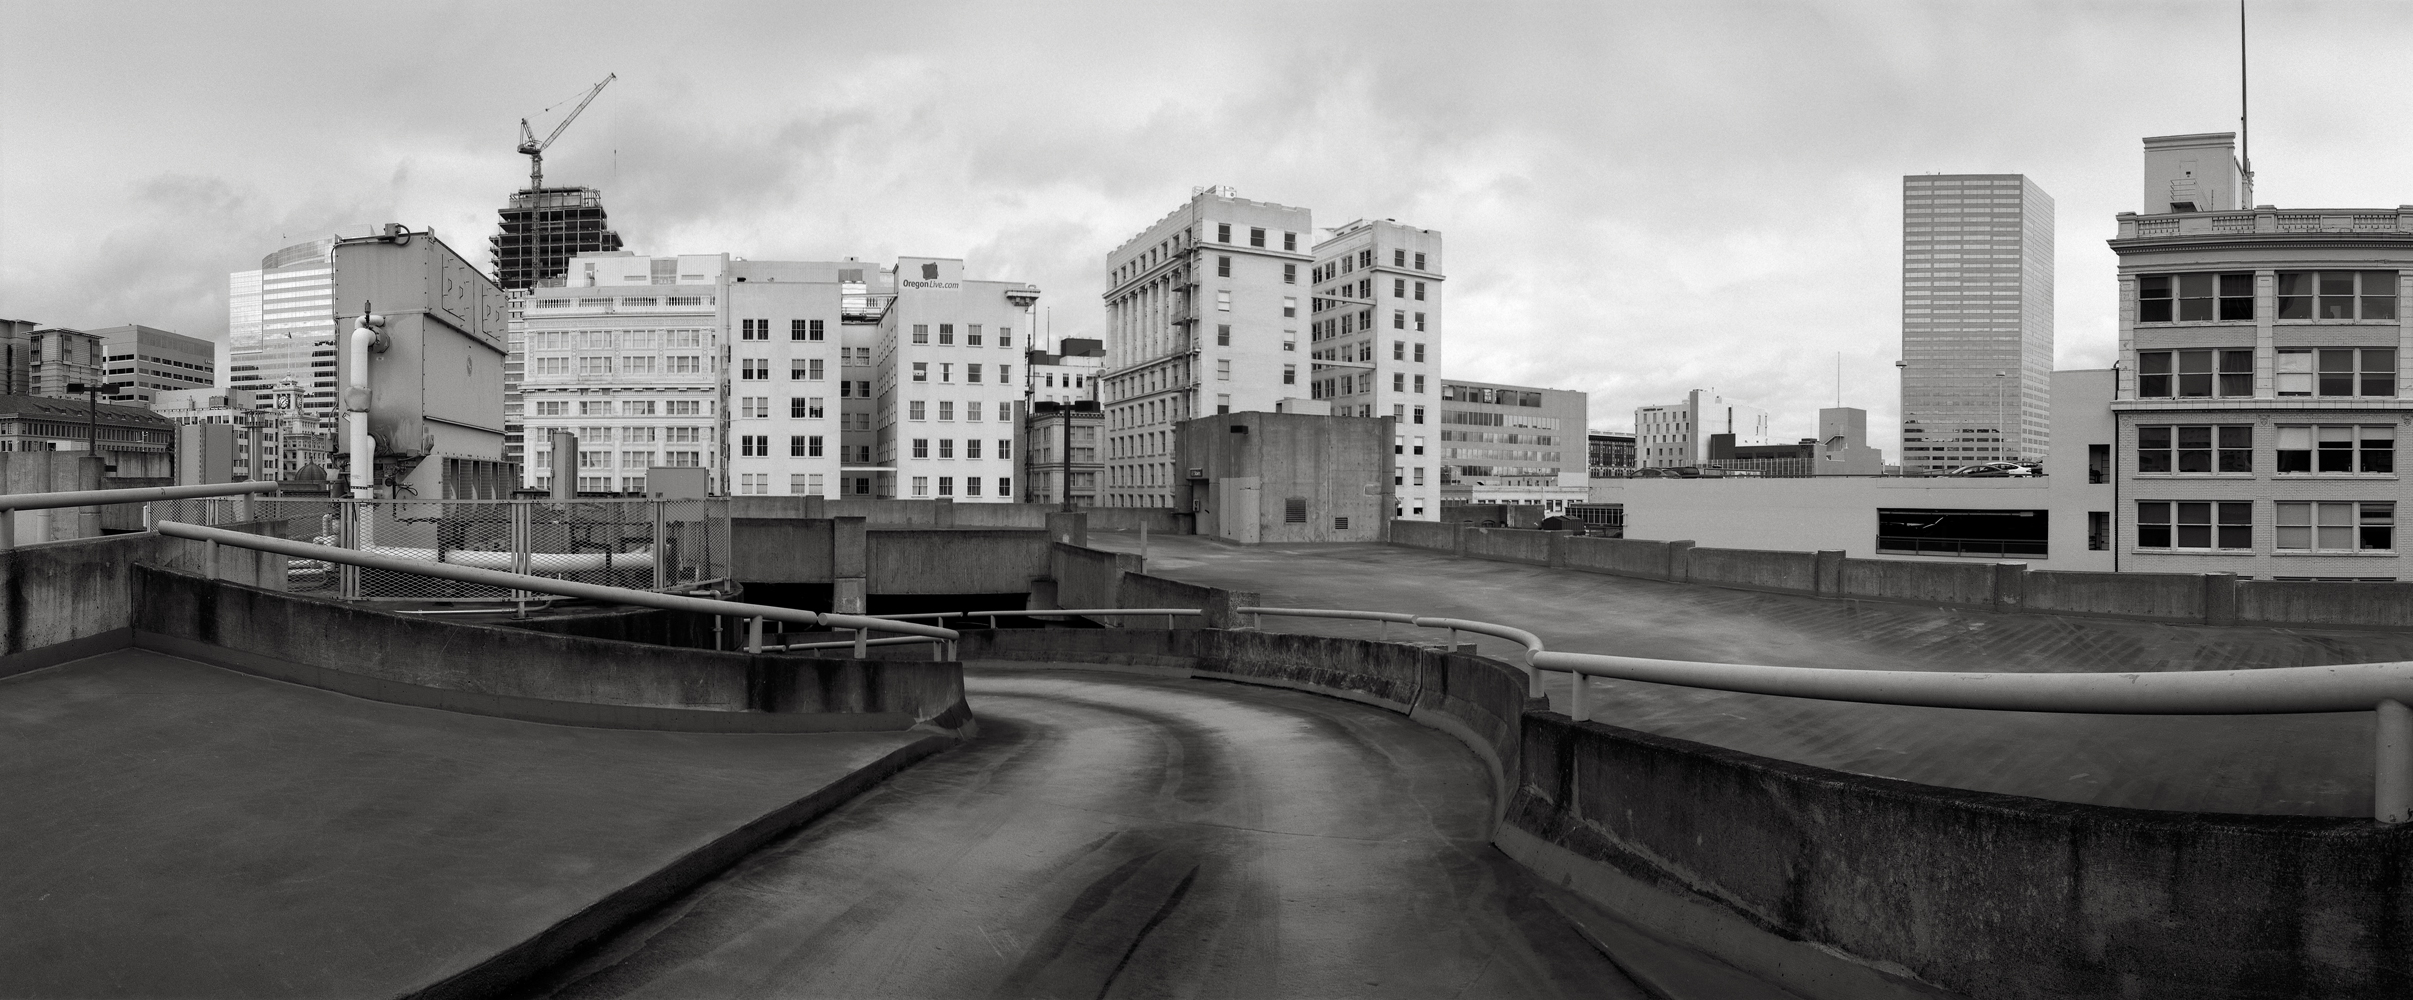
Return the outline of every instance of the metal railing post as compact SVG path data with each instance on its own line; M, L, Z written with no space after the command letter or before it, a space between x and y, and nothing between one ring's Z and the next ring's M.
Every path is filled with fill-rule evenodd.
M666 563L665 548L666 532L666 500L652 501L652 536L653 588L659 590L667 588L669 579Z
M760 616L755 616L749 619L746 651L750 654L758 655L762 652L764 625L764 618Z
M1579 672L1570 671L1569 675L1572 683L1572 690L1570 702L1570 716L1573 721L1580 722L1589 721L1589 677Z
M217 567L218 543L214 540L205 540L203 544L202 563L201 575L213 580L218 579Z
M2413 710L2400 700L2381 700L2376 707L2377 716L2374 779L2374 818L2381 823L2395 824L2413 821Z
M346 499L338 502L338 524L337 547L354 551L359 551L359 523L361 501ZM361 596L360 567L349 564L337 566L339 591L343 599L357 601Z
M15 539L16 533L15 528L17 511L13 510L0 510L0 550L11 550L17 545Z
M859 659L867 658L869 638L869 627L859 627L856 631L854 651L854 658Z

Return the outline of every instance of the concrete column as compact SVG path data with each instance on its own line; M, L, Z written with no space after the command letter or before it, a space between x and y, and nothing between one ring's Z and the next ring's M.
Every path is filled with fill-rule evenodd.
M1567 540L1572 534L1567 531L1562 530L1547 532L1547 568L1562 569L1567 567Z
M1697 545L1694 540L1676 540L1667 543L1668 564L1665 579L1671 582L1690 582L1689 559L1691 550Z
M2228 626L2237 624L2237 576L2233 571L2203 574L2203 603L2204 625Z
M954 507L952 498L938 498L933 501L933 527L942 528L951 528L955 526Z
M1046 514L1046 528L1052 541L1086 547L1086 513L1078 511L1056 511Z
M1816 592L1819 597L1832 599L1842 596L1842 567L1846 553L1842 550L1820 550L1815 553Z
M2026 576L2029 564L2022 562L2002 562L1994 564L1994 611L2016 611L2024 608Z
M832 565L832 611L836 613L867 614L868 566L866 518L857 516L830 518Z
M1467 542L1469 534L1473 529L1469 523L1461 521L1453 524L1453 546L1452 551L1453 557L1462 559L1466 557L1468 547Z
M1201 627L1213 629L1233 629L1248 625L1247 616L1237 614L1234 609L1241 607L1261 606L1262 598L1260 592L1230 591L1217 589L1208 603L1203 609L1206 613L1200 620ZM1182 627L1177 621L1176 627Z
M806 496L800 498L800 508L798 516L804 519L820 519L827 516L826 507L826 498L818 496Z

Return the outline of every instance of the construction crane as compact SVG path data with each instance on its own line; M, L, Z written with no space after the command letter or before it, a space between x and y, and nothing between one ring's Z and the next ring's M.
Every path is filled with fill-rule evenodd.
M615 72L594 86L542 142L536 140L527 119L523 118L520 124L520 140L517 151L528 156L531 162L531 181L529 190L532 195L542 190L542 154L578 116L602 89L616 78Z

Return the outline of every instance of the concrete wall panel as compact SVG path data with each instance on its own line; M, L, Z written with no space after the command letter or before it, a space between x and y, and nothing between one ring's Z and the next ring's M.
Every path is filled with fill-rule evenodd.
M131 620L139 643L236 669L377 700L485 715L604 727L729 732L770 731L903 730L922 724L958 731L969 724L958 664L947 662L880 662L715 652L426 619L229 584L147 565L133 571Z
M1550 564L1550 533L1518 529L1465 527L1466 555L1471 558L1524 563L1545 566Z
M1991 563L1953 563L1845 558L1842 562L1841 596L1981 607L1992 607L1995 597L1995 569Z
M1694 583L1787 593L1814 594L1819 593L1817 553L1695 547L1690 550L1687 563L1688 581Z
M1391 543L1399 545L1441 551L1453 551L1456 526L1452 523L1396 519L1391 522Z
M2198 622L2205 621L2205 577L2193 574L2100 573L2033 571L2026 574L2024 606L2028 611Z
M1567 567L1591 572L1663 580L1668 578L1670 542L1663 541L1606 538L1583 536L1570 538L1565 542Z
M1798 765L1535 711L1522 717L1525 783L1508 813L1510 825L1597 865L1738 914L1755 925L1975 998L2401 996L2412 982L2413 828L2390 828L2359 820L2183 814L2105 808L1931 787Z
M1043 531L1012 529L957 529L949 530L871 530L867 532L868 590L880 594L989 594L1029 592L1033 580L1050 576L1049 553L1052 544Z

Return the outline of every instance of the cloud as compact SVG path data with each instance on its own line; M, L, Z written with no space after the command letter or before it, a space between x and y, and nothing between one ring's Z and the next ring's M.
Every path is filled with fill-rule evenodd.
M2110 217L2133 206L2139 136L2228 129L2235 119L2234 24L2205 4L1713 3L1227 4L1216 17L1124 4L714 4L672 20L641 4L585 3L568 19L524 7L262 7L242 19L191 8L9 5L12 81L0 94L0 313L72 326L138 322L222 337L224 276L286 243L389 220L431 225L473 261L527 162L512 152L517 121L615 71L619 77L546 155L548 179L598 186L630 246L653 252L728 252L757 259L963 255L977 274L1036 282L1059 334L1100 334L1105 253L1209 183L1313 210L1321 226L1377 216L1444 231L1448 242L1446 373L1589 391L1595 427L1626 426L1632 409L1704 385L1772 409L1780 436L1805 435L1834 396L1839 353L1845 403L1867 407L1882 444L1891 448L1899 335L1900 177L1919 172L2027 172L2058 200L2057 356L2064 365L2104 365L2112 355ZM2256 149L2264 202L2397 205L2413 138L2339 96L2413 90L2413 64L2395 57L2413 26L2405 5L2302 3L2256 21Z

